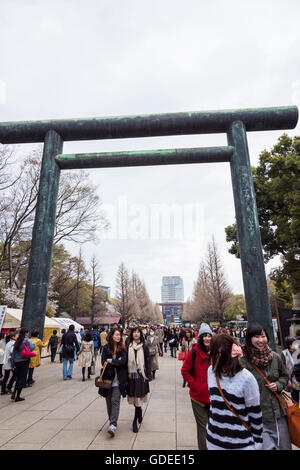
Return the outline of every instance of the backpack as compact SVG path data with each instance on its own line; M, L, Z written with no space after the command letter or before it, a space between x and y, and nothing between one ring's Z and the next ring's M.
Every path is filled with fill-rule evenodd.
M58 343L58 337L56 335L52 335L50 338L49 343L50 347L54 348L57 347Z

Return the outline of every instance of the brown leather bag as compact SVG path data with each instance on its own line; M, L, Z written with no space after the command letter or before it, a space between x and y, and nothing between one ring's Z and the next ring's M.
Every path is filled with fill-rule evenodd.
M95 379L95 386L102 389L111 389L113 380L103 379L103 375L105 370L108 363L106 362L105 362L100 376L97 376Z
M300 410L297 402L292 399L284 390L281 394L284 399L281 398L277 392L273 392L286 411L288 427L291 441L295 446L300 447ZM260 375L261 375L267 384L270 384L270 382L256 365L252 364Z

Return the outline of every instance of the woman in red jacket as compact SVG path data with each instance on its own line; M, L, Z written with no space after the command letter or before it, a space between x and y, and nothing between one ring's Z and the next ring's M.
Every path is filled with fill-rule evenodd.
M198 341L189 352L183 364L181 371L184 381L187 382L190 389L190 395L192 407L197 425L197 432L198 446L199 450L206 450L206 427L208 422L209 408L209 402L210 404L207 379L208 359L208 355L210 343L212 336L212 331L207 323L202 323L199 332Z

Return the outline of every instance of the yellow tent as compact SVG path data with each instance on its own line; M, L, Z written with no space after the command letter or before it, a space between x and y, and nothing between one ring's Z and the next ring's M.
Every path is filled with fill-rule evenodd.
M20 328L21 322L22 313L22 309L7 308L2 327L2 329ZM55 320L54 318L50 318L46 316L44 326L44 341L48 341L55 328L59 333L60 326Z

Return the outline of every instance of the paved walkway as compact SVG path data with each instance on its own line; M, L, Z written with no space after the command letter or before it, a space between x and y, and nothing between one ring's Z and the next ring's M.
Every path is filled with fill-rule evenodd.
M35 384L21 393L26 401L16 403L10 400L10 395L0 396L0 449L19 450L67 450L71 449L108 450L120 449L129 450L197 450L196 426L190 402L188 388L182 388L182 380L180 372L181 362L170 357L169 353L160 359L160 369L155 380L150 383L150 398L144 410L144 418L138 433L132 433L132 424L134 408L128 404L126 398L121 400L121 408L116 436L112 438L107 432L108 423L105 399L97 394L98 390L94 385L94 379L82 382L77 360L74 364L73 379L65 382L62 378L62 364L58 363L51 364L49 358L42 359L42 364L34 373ZM97 372L99 372L100 358L97 362Z

